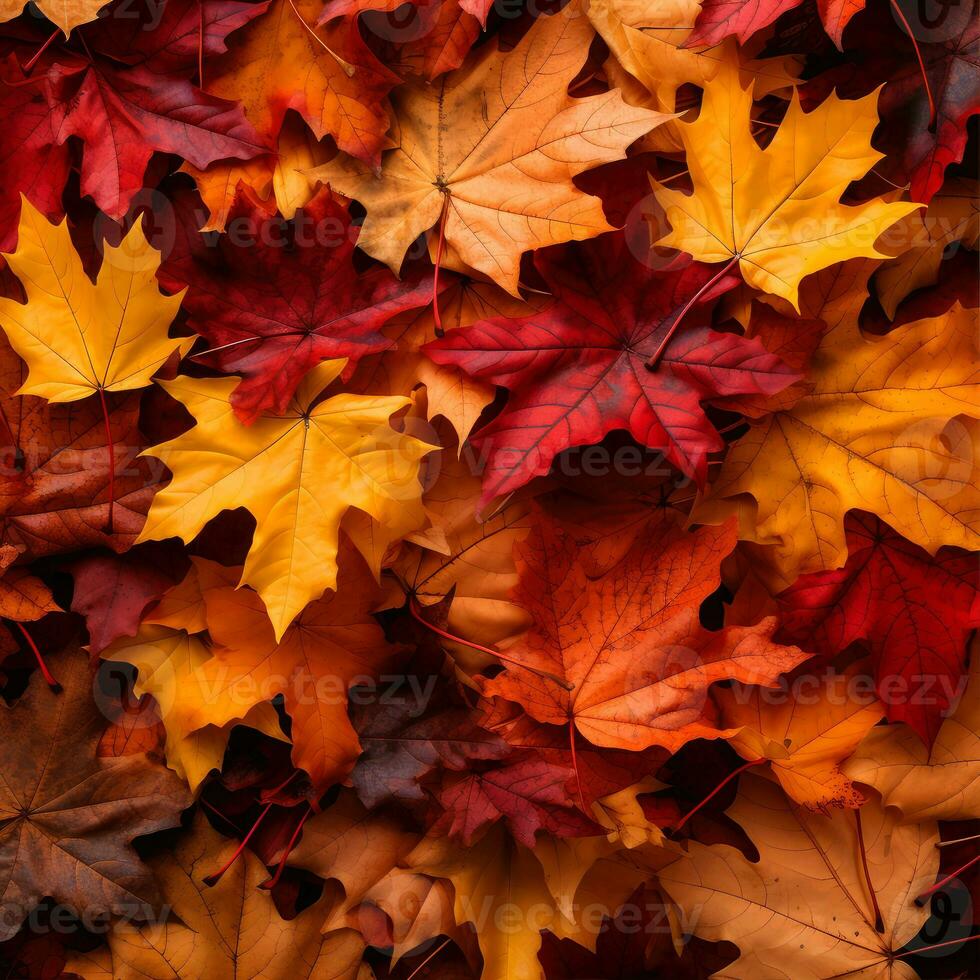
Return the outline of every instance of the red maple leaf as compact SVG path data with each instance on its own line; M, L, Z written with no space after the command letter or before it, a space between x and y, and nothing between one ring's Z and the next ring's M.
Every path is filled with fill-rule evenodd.
M878 690L890 720L907 722L930 746L961 681L970 631L980 625L980 597L975 556L956 548L941 548L934 558L870 514L851 512L847 519L848 560L844 568L805 575L777 597L783 622L776 639L803 644L806 649L832 656L861 639L871 648Z
M640 444L663 450L668 461L703 484L707 472L707 454L725 446L703 411L702 403L714 397L750 393L775 394L800 376L755 340L709 329L705 303L691 309L654 370L645 367L681 310L718 271L697 263L681 271L653 273L633 257L622 234L611 234L573 248L546 249L536 255L536 265L556 300L542 311L522 319L491 319L451 332L423 348L436 363L454 365L473 376L510 389L506 408L472 440L486 458L483 501L513 490L548 470L555 455L573 446L596 443L614 429L627 429ZM734 285L736 280L727 276L701 300L710 299Z
M316 364L328 358L350 358L346 378L360 357L392 346L380 328L394 315L430 301L431 279L415 274L399 280L386 268L377 264L359 273L352 262L356 239L347 210L323 191L289 223L271 216L240 195L230 211L227 236L197 232L203 211L194 194L179 195L176 200L176 242L161 270L161 282L174 289L191 286L182 304L190 317L190 326L217 350L209 362L220 370L245 376L231 398L237 416L248 424L263 410L284 411L300 379Z

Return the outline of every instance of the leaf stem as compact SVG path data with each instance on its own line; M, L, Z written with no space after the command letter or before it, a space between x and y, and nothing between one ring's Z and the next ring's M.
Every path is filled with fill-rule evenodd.
M576 736L574 718L570 717L568 722L570 747L571 753L572 764L575 775L578 794L583 812L588 816L588 808L585 801L577 759L576 746L575 742Z
M212 887L216 885L225 872L233 865L245 848L248 842L264 819L274 804L270 802L263 810L228 861L216 873L206 876L203 880L205 885Z
M452 941L448 938L426 957L412 973L408 976L407 980L413 980L424 967L440 952Z
M865 880L870 896L875 918L875 928L878 933L885 933L884 923L873 884L868 863L863 833L861 814L860 809L854 809L859 849Z
M737 776L754 766L760 766L766 761L765 757L745 763L732 771L699 803L692 809L687 811L675 825L669 829L675 834L683 827L707 802L715 797Z
M198 55L198 85L203 91L204 85L203 63L204 59L204 36L205 28L204 5L204 0L198 0L199 14L199 32Z
M762 757L747 762L737 768L730 773L705 797L682 817L679 822L670 829L673 834L679 831L688 821L692 816L700 810L730 782L739 775L750 768L766 763L766 758Z
M571 683L548 672L520 662L495 649L467 640L441 629L430 622L423 617L414 596L410 596L408 606L410 615L432 632L444 639L487 654L513 666L521 668L555 683L568 692L575 688Z
M980 860L979 854L965 864L948 875L916 897L914 901L916 906L921 907L926 904L926 899L934 893L941 890L944 886L970 868Z
M940 943L930 945L892 954L892 959L896 959L916 955L934 950L964 943L974 940L980 939L980 931L970 936L959 939L950 940Z
M48 38L44 42L42 45L22 68L23 73L28 76L39 59L48 48L62 32L60 28L56 28Z
M109 415L104 388L98 388L103 417L106 441L106 448L109 476L109 506L108 517L105 530L109 534L113 533L113 522L115 495L115 471L114 448Z
M947 841L940 841L936 843L935 848L941 848L948 847L980 839L980 834Z
M348 77L353 77L355 70L354 66L347 62L328 46L325 41L321 38L316 33L305 20L298 10L294 0L288 0L289 4L300 23L312 37L335 61Z
M890 0L891 6L896 16L903 26L913 46L917 58L922 79L929 106L929 119L928 128L931 133L935 130L937 110L923 58L915 36L897 0Z
M285 847L283 854L272 877L261 883L258 887L267 890L271 890L278 883L285 868L287 860L306 821L313 813L313 807L307 802L307 807L306 811L298 823Z
M35 657L43 677L48 685L54 693L61 693L63 689L59 682L53 676L47 666L41 653L33 639L22 623L16 621L16 624L22 634Z
M647 360L645 367L652 372L656 369L672 337L687 314L699 299L727 273L738 261L740 257L737 253L730 261L714 275L711 279L704 283L688 301L677 316L652 356Z
M443 190L444 200L439 221L439 235L434 266L432 300L434 327L434 333L437 338L443 337L445 333L442 323L438 301L440 268L443 256L445 240L445 229L447 220L450 197L448 190Z

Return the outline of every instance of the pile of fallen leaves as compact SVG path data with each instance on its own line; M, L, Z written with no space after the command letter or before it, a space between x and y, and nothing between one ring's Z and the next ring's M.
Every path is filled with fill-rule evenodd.
M976 258L980 27L975 1L845 0L190 0L2 0L0 82L0 972L4 977L535 980L977 977L980 813L980 411Z

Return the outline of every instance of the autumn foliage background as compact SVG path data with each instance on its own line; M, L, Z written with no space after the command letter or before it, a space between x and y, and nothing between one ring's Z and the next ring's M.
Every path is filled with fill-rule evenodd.
M0 617L0 961L4 977L593 979L977 977L980 733L977 279L977 134L980 76L976 3L867 0L525 0L62 0L0 0Z

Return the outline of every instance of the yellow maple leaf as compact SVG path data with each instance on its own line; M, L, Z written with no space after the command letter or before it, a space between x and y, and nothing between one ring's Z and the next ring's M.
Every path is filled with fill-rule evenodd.
M849 184L865 175L884 155L871 147L871 136L878 123L876 92L856 101L843 101L833 94L809 113L804 113L795 90L786 115L768 146L763 151L750 133L753 92L742 87L737 65L726 62L706 87L699 118L680 127L693 187L692 195L651 182L673 230L656 244L677 248L704 262L737 264L747 285L785 299L798 310L800 279L829 266L854 257L888 258L874 247L881 232L922 205L911 203L889 203L876 199L850 207L838 201Z
M177 536L189 544L208 521L223 510L245 506L258 522L240 581L256 589L264 601L278 640L301 609L328 589L336 588L339 523L349 508L356 507L381 524L401 524L406 504L419 501L418 461L435 447L391 428L390 415L409 404L409 398L339 394L315 404L316 397L343 371L346 359L322 362L304 379L283 416L263 414L248 428L235 419L229 399L239 378L197 379L182 376L163 385L198 421L189 432L145 452L166 462L175 477L154 499L140 540L160 539Z
M196 791L205 777L214 769L220 769L234 722L201 725L195 716L198 700L204 687L200 669L211 659L211 652L202 639L179 630L143 624L135 636L121 638L100 653L102 660L131 664L138 672L133 688L135 696L152 695L156 702L166 733L165 751L168 765ZM285 741L275 710L269 702L264 702L230 714L242 724L260 731L272 738ZM215 716L220 716L224 704L213 704ZM207 688L215 699L218 694Z
M161 254L148 243L138 222L118 246L107 245L96 283L92 284L70 239L66 220L54 226L23 197L17 251L5 255L11 269L25 287L27 305L8 298L0 298L0 323L16 353L29 365L29 375L17 394L40 396L54 402L70 402L103 392L143 388L174 351L187 352L196 338L169 338L167 329L178 311L183 292L169 297L160 292L156 277Z
M46 18L60 28L67 37L75 27L94 21L102 7L106 6L109 0L35 0L35 5ZM0 22L7 22L19 16L27 4L26 0L0 0Z
M516 296L521 254L547 245L589 238L611 229L598 199L576 189L571 178L590 168L624 157L628 145L671 116L626 104L616 90L576 100L566 90L584 62L594 32L575 2L552 16L541 16L515 49L504 53L492 42L462 68L431 84L409 82L391 95L398 119L397 146L384 155L380 172L343 154L311 173L365 206L368 212L358 240L359 247L398 272L408 247L425 231L444 221L447 265L477 269Z
M719 474L695 512L698 522L719 523L737 513L740 537L770 547L756 559L772 566L771 579L788 583L805 573L844 566L847 556L843 520L848 509L863 509L877 514L903 536L933 553L944 545L980 550L980 502L975 488L978 478L973 441L980 430L966 417L979 415L975 316L957 304L948 314L900 326L883 337L864 337L853 318L845 318L824 337L812 360L809 393L788 410L775 412L756 423L730 449Z

